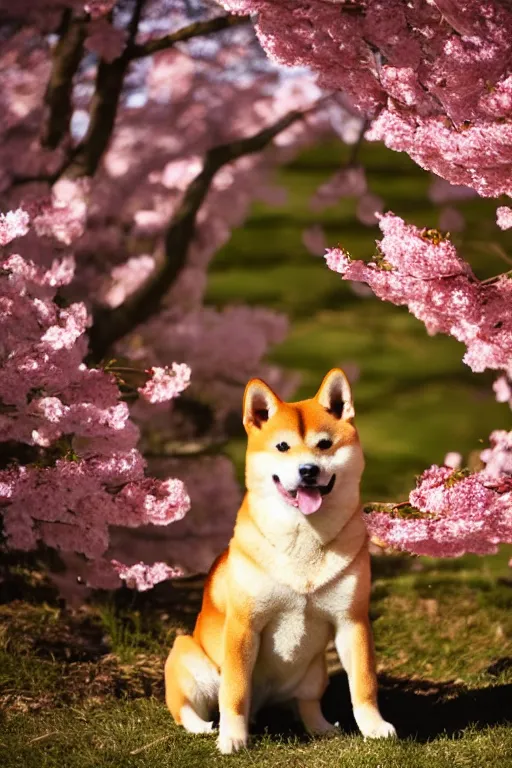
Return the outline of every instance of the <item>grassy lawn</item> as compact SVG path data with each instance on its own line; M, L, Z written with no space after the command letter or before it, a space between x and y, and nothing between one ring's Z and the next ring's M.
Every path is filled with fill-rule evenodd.
M191 628L201 598L201 579L159 585L152 593L135 595L126 589L109 598L98 595L74 614L63 608L28 561L14 569L9 583L0 583L0 766L7 768L98 768L222 766L384 768L512 766L512 732L510 725L512 694L512 584L508 561L512 554L511 546L492 558L469 556L453 561L384 556L375 559L371 616L375 635L383 714L396 725L401 740L394 742L366 742L357 734L350 710L346 680L330 650L331 681L323 705L326 716L341 726L339 738L309 740L286 710L263 711L252 736L251 749L232 757L218 756L213 737L189 736L174 725L163 703L163 662L176 633ZM463 347L451 338L427 336L424 327L405 310L357 295L302 246L301 229L321 221L331 244L342 243L355 257L368 258L380 231L360 225L354 217L355 201L347 200L318 214L309 211L308 198L344 159L344 148L337 145L306 153L278 176L290 195L287 205L277 209L257 204L246 226L237 232L212 264L207 301L218 306L241 302L262 304L290 314L289 338L272 353L272 360L303 374L298 397L311 395L328 368L339 364L356 373L355 392L359 426L367 458L364 500L402 499L418 473L453 449L466 455L481 448L492 428L511 428L510 411L491 396L492 375L474 376L462 362ZM369 144L362 153L372 191L383 195L390 210L419 225L437 226L437 211L424 196L429 179L406 158ZM512 254L511 237L495 228L495 202L469 201L460 206L467 218L467 230L455 239L479 276L486 277L508 269L497 253L501 247ZM234 440L227 449L241 470L245 443Z
M319 766L390 767L512 765L512 729L506 725L512 698L512 648L508 639L512 631L512 584L506 561L512 551L493 558L466 557L456 561L379 557L374 564L372 615L377 651L382 712L398 727L400 742L366 742L357 734L350 710L347 685L332 650L328 655L332 679L323 702L325 715L342 726L339 737L310 741L285 709L263 711L255 728L250 750L233 757L218 756L213 737L190 736L174 725L163 703L162 672L165 655L175 633L191 626L200 596L200 583L158 586L152 595L119 594L114 602L97 602L72 615L50 603L12 603L0 607L0 702L3 712L0 734L0 763L4 768L158 766L193 768L198 765Z

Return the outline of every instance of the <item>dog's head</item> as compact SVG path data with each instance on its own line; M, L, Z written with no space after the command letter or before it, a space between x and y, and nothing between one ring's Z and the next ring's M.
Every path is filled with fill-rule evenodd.
M364 460L357 431L353 423L354 407L349 382L341 369L333 369L325 377L316 395L310 399L294 403L285 403L261 379L253 379L247 385L244 397L243 420L248 436L246 471L246 483L249 492L266 499L278 499L307 516L318 513L346 491L351 493L358 487L364 466Z

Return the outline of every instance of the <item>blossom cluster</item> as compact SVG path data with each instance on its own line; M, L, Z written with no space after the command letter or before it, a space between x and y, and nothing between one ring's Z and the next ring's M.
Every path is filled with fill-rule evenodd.
M512 409L512 382L509 376L504 374L495 381L493 385L493 389L495 393L496 399L499 402L508 402Z
M491 447L483 452L480 457L487 463L482 471L470 473L449 467L433 466L422 474L415 489L410 493L409 500L410 506L398 505L390 510L372 512L365 517L371 537L386 546L416 554L437 557L456 557L468 552L479 554L495 553L501 543L512 543L512 433L497 431L490 436Z
M423 322L431 335L441 332L452 335L467 346L463 360L477 373L489 368L508 371L512 358L512 281L505 274L490 283L477 280L467 263L460 257L451 241L432 230L423 230L405 223L401 218L389 213L380 218L379 224L384 236L378 243L378 252L371 262L353 261L342 248L328 250L326 256L327 265L346 279L367 283L378 297L398 305L406 305L411 313Z
M363 225L372 226L377 222L378 215L384 210L384 200L378 195L369 190L365 172L363 166L348 164L337 171L327 181L320 185L310 200L310 208L314 211L318 211L335 204L341 199L349 197L357 198L356 217ZM302 239L305 246L313 255L322 255L326 249L325 234L320 225L316 224L304 231Z
M0 487L7 544L27 549L43 544L58 548L64 560L88 580L104 587L120 578L143 589L183 569L204 569L227 540L240 495L230 463L220 457L204 457L182 473L183 461L169 457L177 447L201 451L201 440L225 440L247 378L261 373L286 396L294 381L261 361L268 348L286 334L286 318L268 310L238 306L219 310L203 306L209 261L246 217L255 198L278 199L280 192L269 186L269 169L320 137L336 135L353 144L364 124L354 107L369 118L368 138L379 138L445 178L488 195L510 192L510 88L511 14L503 3L466 0L457 8L448 0L414 4L399 0L344 4L319 0L225 0L235 12L257 14L257 33L264 47L280 62L311 66L321 77L299 68L285 73L262 55L249 23L144 56L143 46L193 22L218 16L216 4L182 0L117 3L112 0L0 0L0 11L7 18L0 53L0 191L3 209L24 207L0 217L0 246L6 247L1 279L0 350L0 439L15 460L1 469ZM435 331L451 332L467 344L467 361L475 371L489 366L509 372L495 383L503 400L510 377L509 284L504 279L481 285L446 243L385 216L382 252L372 265L338 262L399 303L405 303ZM129 313L130 300L159 278L176 256L168 244L169 233L210 149L251 137L292 111L304 116L279 134L265 151L248 154L218 170L198 211L185 259L164 296L142 323L138 317L108 353L131 360L149 376L130 412L110 366L91 368L84 363L91 320L118 308ZM350 167L327 182L311 202L317 209L349 194L358 198L357 216L372 225L384 202L368 191L363 170ZM147 444L164 445L162 466L149 477L140 450ZM323 249L323 232L316 227L304 232L304 243L319 254ZM140 51L115 90L119 56L134 50ZM95 163L77 169L76 159L95 153L100 135L109 138ZM60 132L56 147L42 138L53 120ZM184 477L191 492L194 512L181 520L190 503L182 483L168 477ZM498 225L507 225L507 207L498 209ZM349 94L324 96L321 85ZM105 107L114 103L118 110L105 121ZM170 551L173 567L162 563ZM186 389L185 398L169 402ZM487 466L502 466L494 457Z
M488 283L477 280L467 263L460 257L452 243L434 230L421 230L388 213L380 218L379 224L384 236L378 243L377 253L369 263L354 261L340 248L328 250L326 257L329 267L347 279L367 283L381 299L408 306L410 312L424 322L430 335L440 332L452 335L467 346L464 361L476 372L488 368L506 371L494 385L498 399L504 401L512 397L508 380L512 357L512 281L503 276ZM469 552L483 554L496 552L499 544L512 541L512 433L497 431L490 435L491 447L480 454L485 468L472 474L459 470L460 456L448 453L444 467L434 466L424 472L409 497L409 504L376 510L367 516L368 529L374 538L392 548L422 555L453 557Z
M109 544L109 526L166 525L182 518L191 506L183 482L173 479L158 480L144 475L145 461L136 448L139 431L130 418L127 404L123 402L114 376L99 368L88 368L83 361L87 348L88 311L81 301L62 308L56 300L57 291L73 278L71 261L55 262L47 270L12 252L0 265L0 443L13 448L12 456L17 457L16 445L25 449L18 454L24 458L8 462L0 472L0 505L3 511L3 530L8 547L20 550L34 550L40 543L58 550L83 554L89 562L87 578L94 585L97 570L104 586ZM188 383L190 372L187 366L175 365L172 377L167 371L153 370L143 393L153 402L176 397ZM5 220L28 226L28 219L19 210ZM10 229L9 240L24 232L17 224ZM111 584L118 582L115 571L111 570Z
M157 478L179 474L190 495L191 511L181 519L168 526L160 527L145 525L137 529L124 526L112 526L110 533L110 553L113 558L129 565L136 565L140 561L151 563L160 561L163 555L166 562L185 573L204 572L223 549L227 546L232 535L236 514L242 499L241 490L237 482L233 465L227 457L220 455L209 455L201 457L180 458L148 457L148 471Z
M12 240L27 233L29 222L29 214L21 209L17 209L16 211L10 211L6 214L0 214L0 246L6 245Z
M505 206L501 206L497 208L497 225L503 230L512 228L512 208Z
M150 377L144 386L138 389L140 395L150 403L165 403L181 394L189 386L191 372L189 366L185 364L173 363L171 368L153 367L149 371Z
M270 169L333 128L342 133L348 110L332 101L283 131L264 152L251 153L223 167L215 176L198 213L186 259L161 303L151 308L151 318L141 325L135 317L131 329L107 354L128 359L151 376L143 387L139 379L129 395L140 395L129 407L120 397L113 367L89 368L84 363L90 326L97 316L125 306L151 283L174 254L165 252L167 233L193 179L199 174L209 149L257 134L293 110L308 111L323 96L310 73L302 71L289 76L267 61L249 24L200 37L134 61L125 74L114 123L99 130L95 122L108 101L101 90L111 81L98 76L100 66L105 73L125 49L130 36L129 18L138 5L142 15L134 42L141 47L177 29L220 15L218 6L181 1L116 4L113 0L21 0L15 5L0 0L0 8L10 21L1 44L0 201L3 210L24 208L0 218L0 244L7 246L10 287L20 251L30 257L30 269L40 270L58 291L42 294L41 286L27 288L19 326L12 317L12 337L5 340L5 350L17 348L16 356L6 358L0 413L1 438L11 446L30 446L30 460L22 474L30 479L35 460L43 486L51 470L68 472L73 482L93 483L92 461L108 455L120 478L111 486L99 475L97 493L89 488L90 498L103 499L107 512L94 541L91 521L78 552L97 553L108 539L110 548L95 560L96 583L107 584L113 572L108 565L114 528L118 542L125 531L114 501L125 486L126 515L133 521L143 500L129 484L135 482L149 498L153 490L142 485L144 463L138 451L157 444L172 452L177 442L192 448L199 430L203 440L223 440L239 412L240 395L247 379L260 373L289 393L295 378L261 362L269 346L283 339L288 326L283 316L260 308L236 307L219 310L203 307L208 262L246 217L255 198L277 201L282 191L272 187ZM182 547L189 568L205 569L226 541L240 495L234 474L223 469L216 532L187 533ZM124 552L116 545L115 558L127 564L165 560L167 543L155 535L150 557L141 554L148 538L127 536ZM84 149L89 150L88 134L112 133L94 172L69 167ZM194 520L211 506L212 484L195 479ZM52 522L31 517L26 542L43 541ZM71 68L74 56L78 66L55 93L50 86L64 59ZM62 133L55 148L42 141L46 127L56 118ZM89 578L71 551L60 550L73 572ZM185 397L177 405L168 401L188 387L190 368L195 374ZM11 472L8 491L12 522L16 508ZM207 411L206 426L196 427L195 409ZM138 522L154 523L160 515L142 511ZM22 251L7 244L13 235L24 238ZM169 516L179 517L182 505L169 502ZM67 87L70 101L68 117L60 99ZM157 484L165 497L175 490ZM172 470L182 477L180 461ZM350 115L352 125L362 122Z
M512 9L500 0L435 0L431 2L411 3L404 0L369 0L359 3L328 2L318 0L223 0L222 5L235 12L255 14L258 38L271 58L288 65L309 67L318 73L319 82L323 87L342 90L371 121L366 138L383 141L391 149L406 152L421 166L456 184L472 187L482 196L512 195L509 167L512 161Z
M162 562L156 562L151 565L140 562L131 566L127 566L113 559L112 564L121 579L125 582L128 587L136 589L139 591L146 591L153 588L156 584L169 579L184 575L182 570L178 568L173 568Z

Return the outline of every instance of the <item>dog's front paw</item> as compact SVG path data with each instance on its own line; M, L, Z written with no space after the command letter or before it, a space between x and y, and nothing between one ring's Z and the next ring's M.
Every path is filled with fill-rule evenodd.
M369 729L368 732L364 733L365 738L397 738L397 734L394 726L390 723L382 720L379 724Z
M223 754L232 754L246 747L247 745L247 735L241 736L235 736L225 733L220 732L217 741L218 750Z
M246 747L248 739L247 728L243 717L221 718L217 743L218 749L223 754L232 754Z
M354 709L354 716L358 726L365 739L370 738L396 738L397 734L394 726L383 719L378 710L371 707L360 707Z

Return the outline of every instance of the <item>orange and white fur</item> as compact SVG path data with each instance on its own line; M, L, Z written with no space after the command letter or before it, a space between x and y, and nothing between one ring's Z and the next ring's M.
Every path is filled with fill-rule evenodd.
M362 518L359 485L365 462L354 422L354 408L349 384L341 369L330 370L313 399L285 404L262 380L252 379L245 390L243 420L247 432L246 493L229 547L215 562L206 581L202 608L192 635L178 635L165 666L166 702L176 722L195 734L212 731L211 715L218 709L220 716L218 747L223 754L232 753L247 745L249 717L264 703L295 700L305 728L314 735L338 730L323 718L320 701L328 682L324 649L332 638L348 676L354 717L364 737L395 737L395 728L379 714L372 636L368 616L370 570L367 533Z

